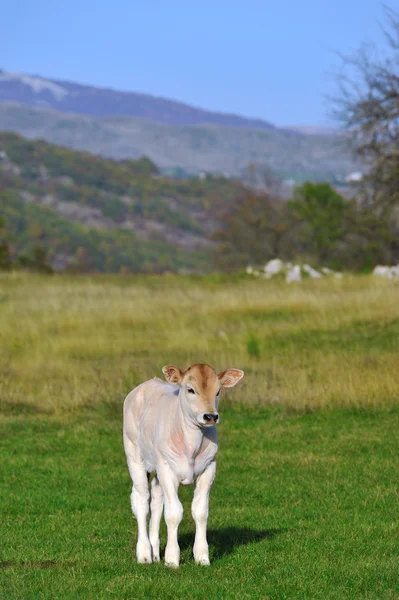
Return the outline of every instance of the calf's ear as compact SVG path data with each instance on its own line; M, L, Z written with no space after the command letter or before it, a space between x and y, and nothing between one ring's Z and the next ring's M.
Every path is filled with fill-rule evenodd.
M173 384L180 384L183 377L183 374L181 370L176 366L172 365L167 365L162 368L162 371L167 381Z
M230 388L235 386L242 378L244 375L244 371L237 369L229 369L218 374L218 378L224 388L225 387Z

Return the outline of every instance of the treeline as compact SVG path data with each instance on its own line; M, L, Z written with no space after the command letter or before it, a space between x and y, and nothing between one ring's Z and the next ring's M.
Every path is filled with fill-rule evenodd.
M391 264L399 261L399 220L395 212L382 212L374 205L365 204L356 199L346 199L328 184L307 182L294 190L292 199L287 201L265 191L245 190L234 205L220 214L221 226L213 237L219 242L214 255L215 268L234 271L249 264L261 265L270 259L278 257L284 260L309 262L314 265L323 266L341 270L369 271L377 264Z
M52 210L24 202L10 192L0 193L0 211L8 220L0 220L0 269L27 269L51 274L56 256L59 270L76 273L93 271L133 273L145 272L158 273L183 267L204 271L211 269L236 272L250 265L261 265L275 257L290 261L301 261L338 270L369 271L377 264L393 264L399 262L399 222L395 213L379 212L374 205L365 205L355 199L347 200L328 184L316 184L308 182L295 189L292 200L284 200L269 193L247 188L227 207L219 212L219 227L212 236L216 244L211 265L207 252L202 254L202 260L193 254L190 261L190 255L178 249L171 249L165 254L163 244L155 241L139 243L129 232L89 230L61 218ZM10 239L27 239L27 244L13 244ZM6 223L11 223L13 235L7 230ZM52 253L47 250L50 244Z

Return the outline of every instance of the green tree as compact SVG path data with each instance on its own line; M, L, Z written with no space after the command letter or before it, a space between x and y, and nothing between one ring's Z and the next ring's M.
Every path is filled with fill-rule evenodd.
M325 264L334 262L334 254L340 241L344 237L345 227L346 201L342 196L327 183L316 183L306 182L294 190L293 200L289 201L289 208L300 229L299 238L303 246L302 250L306 253L311 255L317 260Z
M222 226L214 233L213 238L218 244L213 256L214 265L225 270L235 270L250 264L262 264L274 257L289 258L292 253L291 239L289 234L293 227L293 223L287 208L287 203L280 199L274 198L265 192L248 189L237 199L236 203L224 210L219 216Z
M53 269L48 262L47 251L42 245L36 244L33 249L31 255L22 255L18 257L18 261L21 268L30 270L35 271L40 273L49 274L53 273Z
M345 234L339 245L335 256L338 264L350 269L365 271L369 271L377 264L386 264L392 262L392 250L399 241L392 231L388 214L378 214L372 206L365 206L357 201L353 200L347 203L345 219Z

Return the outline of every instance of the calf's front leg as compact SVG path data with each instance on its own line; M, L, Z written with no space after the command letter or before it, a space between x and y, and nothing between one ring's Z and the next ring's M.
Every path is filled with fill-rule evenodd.
M180 559L180 549L178 543L178 528L183 516L183 508L178 496L178 488L179 482L167 463L162 462L157 469L157 474L162 490L164 502L164 509L165 519L167 526L167 543L165 551L165 562L167 566L178 568Z
M209 552L206 534L207 523L209 508L209 497L210 491L216 472L216 462L212 461L201 475L197 478L192 507L192 515L196 525L196 532L194 546L193 550L196 563L202 565L210 565Z

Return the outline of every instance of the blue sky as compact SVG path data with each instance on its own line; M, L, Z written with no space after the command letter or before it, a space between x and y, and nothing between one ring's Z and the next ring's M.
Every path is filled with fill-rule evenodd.
M329 123L327 96L332 93L334 86L332 74L339 64L335 52L348 53L357 48L362 41L374 41L382 46L383 38L380 28L383 18L382 4L376 0L202 0L195 2L188 0L112 0L69 0L63 3L52 0L14 0L2 3L0 26L0 67L10 71L18 71L119 89L145 92L182 101L205 108L263 118L279 125L303 124L320 125Z

